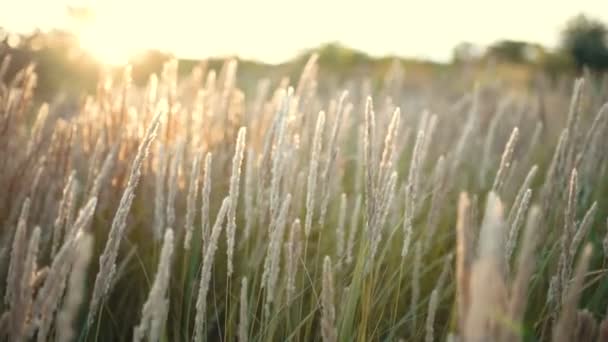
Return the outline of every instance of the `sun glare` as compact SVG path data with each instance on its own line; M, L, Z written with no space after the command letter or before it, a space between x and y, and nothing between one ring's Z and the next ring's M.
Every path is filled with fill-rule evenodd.
M128 63L129 61L138 51L128 40L124 38L124 34L120 34L117 30L110 27L97 26L93 26L88 29L82 31L79 35L79 40L81 47L91 54L99 62L108 65L123 65Z
M134 23L132 18L125 17L124 14L112 15L112 13L118 13L110 7L106 8L92 8L89 15L81 16L78 21L76 31L81 47L89 53L100 63L111 66L126 65L136 54L142 50L142 38L137 23Z

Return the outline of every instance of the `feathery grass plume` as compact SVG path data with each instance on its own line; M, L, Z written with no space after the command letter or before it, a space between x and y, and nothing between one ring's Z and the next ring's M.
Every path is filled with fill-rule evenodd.
M193 229L194 217L196 209L195 207L198 197L199 178L200 170L200 154L197 154L193 162L190 178L190 182L187 200L187 207L185 228L186 234L184 240L184 250L190 250L190 247Z
M37 340L40 342L46 341L53 319L54 314L64 293L67 278L71 265L74 260L74 249L73 240L68 240L63 245L53 260L47 277L35 300L32 312L32 320L27 334L30 338L37 329Z
M516 246L517 244L519 233L520 228L523 223L525 217L531 201L532 192L529 188L525 193L509 230L508 237L506 243L505 265L509 265Z
M371 267L374 263L378 248L382 239L382 233L386 219L392 204L394 197L397 178L397 173L395 170L391 175L388 181L384 187L377 195L379 200L377 203L377 211L370 229L371 241L370 257L366 266L366 272L371 270Z
M413 221L416 209L417 192L420 167L420 158L421 148L424 142L424 132L419 130L416 140L412 156L406 188L405 210L404 229L404 240L401 255L403 257L407 256L411 242L412 228Z
M270 196L270 215L275 217L276 213L279 208L280 184L282 176L284 147L284 143L285 139L287 122L289 111L289 104L292 96L293 88L289 88L287 92L282 91L282 102L278 113L276 119L278 127L275 140L276 142L271 157L271 165Z
M141 170L144 160L148 154L148 150L155 136L161 117L167 110L165 102L154 116L138 148L128 179L127 185L123 193L114 217L105 248L99 260L99 271L96 277L93 293L89 309L88 326L92 324L98 309L99 304L106 296L110 290L109 286L112 282L115 274L116 267L115 265L120 243L126 229L126 221L135 195L135 191L141 175Z
M203 173L203 186L201 192L202 199L201 212L201 223L203 246L206 246L210 233L209 221L210 223L209 210L210 204L211 182L211 172L212 158L213 156L211 152L207 152L205 157Z
M352 213L349 232L347 244L346 249L346 264L349 265L353 262L353 251L355 243L358 228L359 224L359 220L361 207L361 194L358 194L355 201L354 207Z
M162 232L165 227L165 184L167 165L168 155L165 151L165 148L162 142L159 141L156 161L155 186L155 196L154 227L154 235L156 240L159 240L162 236Z
M247 286L247 277L243 277L241 283L240 303L239 304L240 308L239 317L238 338L239 342L248 342L248 328L249 324L248 319L248 308L247 291L248 293Z
M580 78L575 81L567 119L566 127L569 133L567 140L565 155L566 158L565 163L567 170L573 167L577 144L577 136L581 104L581 100L584 83L584 78Z
M426 327L425 342L434 342L434 326L435 316L439 301L439 289L435 288L432 292L430 298L427 313Z
M577 203L576 197L577 195L577 182L578 174L576 169L572 169L568 191L567 204L565 209L564 226L561 237L560 244L561 251L558 263L556 288L558 297L557 298L557 307L560 307L563 297L566 293L571 272L572 258L569 247L575 232L575 219Z
M77 239L77 254L68 282L66 294L62 308L57 317L57 340L61 342L68 342L73 340L75 336L73 328L73 323L77 316L79 308L85 296L85 291L86 271L93 253L93 235L88 233L82 233Z
M573 279L573 283L567 287L567 291L564 297L563 304L559 318L553 332L553 341L558 342L564 342L576 340L576 336L573 336L576 331L576 315L578 303L582 293L583 288L584 276L587 271L592 252L592 248L590 244L585 246L578 262Z
M314 71L316 63L319 57L318 53L313 53L310 57L306 63L304 67L295 92L297 98L302 98L306 89L313 80L314 78Z
M376 149L375 142L375 114L371 97L367 97L365 109L364 133L363 142L364 163L363 167L365 171L365 193L366 221L365 229L368 234L373 224L373 223L376 206L376 172L375 153Z
M541 236L539 231L540 209L538 206L533 206L530 210L528 214L526 225L522 242L522 246L517 258L517 267L510 293L509 308L509 318L515 323L522 321L527 299L528 286L536 265L535 250Z
M161 251L158 269L147 299L142 308L142 317L139 325L134 330L133 337L133 341L140 341L147 337L149 341L160 341L167 314L169 309L169 299L167 296L169 285L173 250L174 248L174 238L172 229L168 228L165 232L163 244Z
M24 266L23 264L27 249L27 224L31 202L29 198L26 198L23 204L14 236L11 250L9 268L7 278L5 298L5 303L9 304L12 307L16 300L17 292L21 287L21 281L23 277Z
M597 202L594 202L588 210L584 216L578 228L571 241L569 255L570 253L571 258L574 258L581 243L586 237L591 227L594 220L597 209Z
M232 171L230 180L229 195L230 200L227 215L228 216L226 229L227 235L227 274L229 278L232 275L233 271L233 255L235 242L236 228L236 212L239 194L239 187L241 172L241 168L245 147L246 131L246 127L241 127L239 130L236 143L235 152L232 163Z
M478 247L478 256L471 268L470 283L471 298L465 322L464 339L468 341L484 341L490 339L494 336L500 336L501 330L500 319L506 312L507 289L504 280L504 269L503 265L504 259L504 237L505 225L503 219L503 207L501 201L495 193L489 192L484 217L481 229Z
M276 284L278 279L281 253L281 248L283 245L283 238L291 201L291 194L288 193L285 198L280 209L278 216L272 224L274 227L271 233L271 240L269 244L264 265L264 271L262 275L262 284L261 286L266 288L266 301L265 306L266 314L270 315L271 304L273 303L274 299Z
M508 214L507 222L512 225L516 217L520 207L521 207L521 203L524 198L524 196L531 187L531 184L535 177L538 170L537 165L533 165L526 176L523 183L520 187L511 207L509 211L509 216Z
M315 205L314 199L316 198L318 180L317 180L320 157L325 121L325 112L320 110L317 120L312 142L311 155L307 184L306 205L305 227L304 231L307 238L310 235L314 213Z
M77 198L80 191L81 183L76 179L74 179L73 183L70 190L70 193L66 210L66 214L65 223L63 228L63 232L59 233L67 235L74 221L76 213L77 202Z
M10 319L11 331L10 336L12 341L20 341L24 338L26 320L28 313L31 308L33 292L33 281L37 267L37 262L40 238L40 227L37 226L32 233L29 242L26 255L22 265L23 272L19 281L19 286L16 290L15 296L10 304Z
M400 117L401 115L399 107L394 112L388 127L384 142L383 150L379 167L379 172L377 184L380 185L385 184L388 180L392 171L395 157L395 140L400 123Z
M330 257L325 255L323 266L323 278L321 296L321 329L322 337L324 342L336 342L338 337L335 324L336 322L336 315L334 303L334 277Z
M245 172L244 197L244 209L246 218L245 223L244 235L243 240L247 242L251 234L252 226L256 219L255 209L253 200L255 196L254 177L255 158L255 154L252 148L249 148L247 152Z
M109 154L105 158L100 170L97 174L93 183L90 189L88 197L99 197L100 192L105 183L110 176L115 162L118 151L118 145L115 145L111 150Z
M213 226L210 238L207 242L204 252L198 295L196 306L194 341L199 342L203 340L203 327L206 311L206 298L209 288L209 284L211 277L211 273L218 241L226 216L230 201L230 197L225 197L223 201L220 209L217 215L216 220Z
M459 324L460 334L464 332L467 310L470 303L470 294L469 290L471 262L473 249L473 238L470 212L471 206L471 202L466 192L460 192L457 213L456 236L456 299L458 311Z
M88 192L90 190L95 176L98 172L101 165L100 165L105 146L104 136L100 134L97 139L93 150L88 162L88 170L86 176L86 184L85 188ZM87 106L87 104L84 105Z
M300 220L296 218L292 224L289 240L287 244L286 278L287 276L286 285L286 291L287 303L289 304L295 293L296 287L295 283L299 260L301 256L302 249L301 234L301 225Z
M180 169L182 162L185 145L184 139L180 139L175 147L173 154L173 158L169 168L169 174L167 180L166 216L166 227L173 227L175 223L175 199L177 194Z
M321 202L319 220L319 227L323 227L325 222L326 213L330 197L330 186L329 182L331 175L339 149L339 145L338 138L342 124L344 112L345 112L344 105L344 101L348 95L348 91L343 91L339 99L336 111L336 115L333 126L332 126L330 138L327 145L327 154L325 158L324 167L321 173L321 181L325 183L321 188Z
M431 199L431 205L427 217L425 245L425 250L429 248L432 238L435 234L440 217L440 213L446 196L447 178L447 169L445 163L445 159L443 155L441 155L438 160L434 171L432 192Z
M67 208L69 204L71 196L71 190L74 180L76 173L75 169L70 174L66 182L62 192L62 197L59 203L58 212L55 219L52 232L51 253L51 258L55 255L58 248L60 244L62 235L67 219Z
M95 210L97 203L97 197L92 197L79 212L78 216L70 232L66 234L65 241L55 257L53 259L48 275L36 297L32 311L32 322L28 328L27 335L31 337L37 327L38 330L37 338L40 342L45 341L53 321L53 317L63 296L66 285L68 275L78 257L77 241L83 232L87 230Z
M35 148L41 143L42 139L42 134L48 117L49 111L49 105L45 101L40 107L32 128L30 138L27 145L26 151L26 155L31 155Z
M417 304L420 298L420 287L422 259L422 247L420 243L416 243L414 246L414 260L413 264L412 271L410 306L410 311L409 311L411 326L411 332L412 336L416 336L417 310Z
M345 193L342 193L340 201L340 205L338 213L338 220L336 228L336 259L338 260L338 264L340 264L342 260L344 254L345 244L345 222L346 216L347 198Z
M505 146L501 159L500 165L495 178L492 188L493 191L500 194L508 172L511 166L513 159L513 153L519 137L519 131L518 127L515 127L512 132Z

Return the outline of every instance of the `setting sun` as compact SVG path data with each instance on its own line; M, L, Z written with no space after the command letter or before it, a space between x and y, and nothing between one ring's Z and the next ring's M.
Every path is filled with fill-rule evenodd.
M133 44L129 40L124 38L124 31L119 28L114 28L110 25L104 26L98 25L94 25L89 28L79 32L78 37L81 47L91 54L97 60L101 63L111 65L119 65L128 64L129 60L139 51L131 45Z

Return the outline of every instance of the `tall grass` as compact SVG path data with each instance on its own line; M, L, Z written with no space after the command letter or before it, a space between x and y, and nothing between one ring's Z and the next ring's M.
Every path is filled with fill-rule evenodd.
M457 340L462 341L607 340L608 279L605 274L607 240L608 156L604 139L608 132L608 106L605 86L591 80L549 84L540 74L538 84L527 89L485 79L473 86L462 80L471 76L460 70L421 83L410 81L404 73L389 70L383 83L355 76L342 84L321 73L313 54L298 80L268 78L251 87L252 80L238 78L236 60L227 61L219 71L197 67L189 77L179 79L177 61L172 61L142 90L131 84L129 68L121 78L106 77L95 95L86 97L76 111L66 113L54 104L33 104L36 73L30 67L0 85L0 223L0 271L6 281L0 285L0 334L9 340L106 341L138 340L163 341L278 341Z

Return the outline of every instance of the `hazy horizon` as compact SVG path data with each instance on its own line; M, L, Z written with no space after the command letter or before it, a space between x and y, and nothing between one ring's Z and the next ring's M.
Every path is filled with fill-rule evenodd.
M303 50L331 42L336 42L365 52L373 56L394 55L428 59L441 62L450 60L454 45L466 41L483 47L502 39L520 40L538 43L550 47L556 47L559 41L559 34L568 19L580 13L608 22L608 3L595 0L556 3L549 1L528 2L521 0L495 4L478 0L452 2L430 1L418 3L377 0L372 3L312 0L305 4L274 0L254 1L215 1L204 3L184 0L148 2L136 0L122 2L117 0L106 1L24 0L4 7L0 15L0 26L16 32L28 32L38 28L44 30L55 28L77 31L85 47L105 60L119 59L145 49L156 49L174 54L179 57L196 59L214 56L236 55L271 63L278 63L291 58ZM78 24L68 15L67 6L91 8L94 18Z

